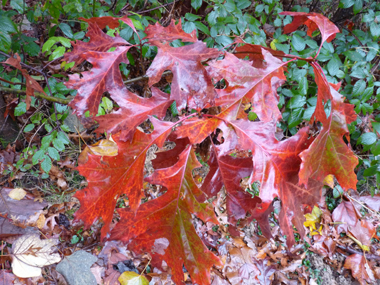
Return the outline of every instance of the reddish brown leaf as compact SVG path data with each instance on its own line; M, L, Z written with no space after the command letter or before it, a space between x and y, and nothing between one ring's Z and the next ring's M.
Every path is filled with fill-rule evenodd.
M344 268L349 269L353 272L352 273L353 277L357 279L362 285L372 284L375 280L374 275L372 270L369 266L364 256L359 254L353 254L346 258L344 265Z
M176 129L175 134L180 138L188 137L191 143L192 144L196 144L200 143L205 139L212 133L214 132L220 123L220 120L213 118L199 118L195 117L185 121L181 126Z
M256 277L260 282L261 285L269 285L273 282L271 282L271 277L276 270L274 265L267 266L268 261L266 260L259 260L253 259L253 260L255 263L261 274Z
M126 209L119 210L121 220L111 232L111 239L118 239L129 243L127 247L137 252L148 252L153 256L152 264L160 268L164 259L172 271L172 279L177 284L183 284L183 264L189 272L193 282L200 284L210 284L210 268L214 265L220 265L220 260L208 250L196 233L192 223L192 213L204 221L210 221L217 223L216 217L210 205L204 204L205 196L198 188L192 176L192 170L201 166L197 160L189 145L180 156L178 161L174 166L156 171L152 176L148 177L147 181L153 184L160 184L166 188L167 192L160 197L142 204L136 213Z
M374 235L375 235L376 231L375 227L373 226L371 222L364 220L362 220L357 222L354 226L350 227L349 228L349 233L363 245L358 244L363 250L362 245L368 248L371 244L371 240Z
M143 98L132 93L124 87L122 87L113 91L113 98L118 98L117 100L120 107L118 111L105 115L96 117L96 121L100 124L96 131L96 132L101 133L105 132L115 134L120 131L120 140L124 141L132 138L135 128L147 119L149 115L156 115L160 120L164 117L167 109L173 101L168 100L168 95L157 88L152 88L152 98Z
M63 60L67 62L75 62L75 66L79 65L87 58L83 57L84 53L92 51L97 52L106 52L112 47L120 46L125 45L129 45L129 43L119 36L112 37L106 34L93 22L89 22L88 33L87 31L86 36L90 38L89 42L77 41L77 43L71 42L73 46L73 50L71 52L65 53Z
M21 68L21 60L20 56L16 53L16 58L12 57L8 58L4 63L8 64L19 70L25 78L26 88L26 109L27 111L30 107L31 100L31 96L34 96L34 91L40 92L46 95L47 96L43 89L38 82L29 75L26 69Z
M100 217L103 219L104 225L102 229L102 238L109 232L109 226L112 220L114 209L119 195L124 194L128 195L130 208L134 213L140 204L140 200L144 195L142 191L143 185L144 165L147 151L151 145L156 144L160 147L162 147L167 136L171 131L173 124L169 122L162 122L150 117L154 127L154 131L150 134L145 134L137 129L131 142L121 142L119 133L113 137L114 141L118 144L119 151L117 156L109 157L100 157L95 155L89 154L87 163L78 167L80 174L86 177L89 186L75 194L76 198L78 198L81 204L81 208L75 214L75 220L83 220L86 226L90 226Z
M343 139L345 136L347 139L349 133L346 124L352 122L356 117L353 109L353 105L345 103L343 97L329 85L327 81L319 72L318 66L314 66L316 81L318 85L318 99L316 111L313 116L323 124L322 130L309 148L300 154L302 161L301 169L299 175L300 179L300 183L305 183L310 178L320 181L324 179L327 175L332 174L336 177L340 184L345 189L356 189L357 179L354 170L358 163L358 159L351 149L347 145ZM327 119L322 101L327 102L327 100L331 100L331 114Z
M229 155L219 156L218 153L218 147L213 144L211 155L208 161L208 165L210 166L210 170L204 181L201 190L210 196L216 196L224 184L227 194L227 209L230 222L236 223L238 219L242 219L246 217L246 213L252 211L261 200L257 197L252 197L252 195L246 192L241 188L240 183L242 178L251 176L253 165L251 158L236 158Z
M252 65L250 62L238 59L235 55L226 54L224 60L214 61L210 62L208 70L211 76L219 81L222 77L228 82L228 86L224 89L217 89L219 97L216 101L216 105L221 106L229 106L233 105L244 97L252 102L252 110L257 114L261 121L266 121L277 120L281 118L281 114L277 106L279 98L276 91L279 86L284 82L285 78L283 71L283 67L287 64L274 57L266 50L262 50L262 55L266 62L266 65L259 68Z
M378 212L379 210L380 212L380 195L374 195L373 197L369 195L365 196L359 196L359 201L363 202L369 206L372 209ZM1 157L1 153L0 155Z
M100 29L104 29L107 26L112 29L119 27L119 20L125 23L129 26L135 31L136 31L134 26L132 20L130 19L126 16L120 18L116 17L109 16L106 16L102 17L95 17L88 19L87 19L80 17L79 20L82 20L90 24L96 24Z
M337 226L337 229L338 233L344 232L348 232L349 227L354 227L359 220L360 216L351 201L342 201L334 210L332 214L332 218L334 222L339 222L343 223Z
M334 39L336 34L340 32L338 28L329 19L324 16L320 14L315 13L293 12L281 12L280 15L288 15L294 17L293 22L289 24L284 27L284 33L290 33L296 30L300 25L305 24L308 28L307 32L308 36L312 37L313 32L318 29L320 30L322 36L322 40L317 55L318 55L320 50L322 46L325 41L330 42Z
M208 104L213 105L215 94L214 87L210 77L202 64L202 61L217 57L220 52L216 49L207 48L205 43L199 41L193 44L176 48L172 47L168 44L164 44L157 42L153 43L158 47L158 53L153 62L146 73L149 78L149 85L151 86L161 80L162 73L166 70L171 70L173 73L173 79L171 87L171 99L176 100L177 107L180 111L188 106L193 109L200 110Z
M167 41L171 41L175 40L180 39L185 42L197 42L196 29L195 29L190 33L185 33L182 29L181 18L176 26L175 21L176 20L172 19L170 25L164 27L158 22L154 25L150 25L145 29L145 33L148 35L143 39L147 39L151 42L156 41L160 41L162 42Z
M0 273L0 285L5 285L14 284L16 277L14 274L3 269Z
M126 54L130 47L119 47L113 52L97 52L93 51L85 53L83 57L93 65L93 68L89 71L83 73L82 78L77 74L71 75L69 76L70 80L65 83L66 87L77 90L79 92L76 96L70 103L70 105L78 115L83 115L88 109L91 115L96 115L98 112L98 107L104 92L108 91L116 102L119 102L123 95L121 88L126 92L126 88L124 86L119 68L119 63L129 63Z

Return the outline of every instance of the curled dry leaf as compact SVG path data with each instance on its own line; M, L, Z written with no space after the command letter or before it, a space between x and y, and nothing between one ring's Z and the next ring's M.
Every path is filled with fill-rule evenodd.
M57 263L62 259L58 253L53 253L55 249L54 247L56 243L55 241L49 239L41 240L39 234L27 234L18 238L12 245L12 270L15 275L22 278L37 277L41 275L41 268L51 264Z

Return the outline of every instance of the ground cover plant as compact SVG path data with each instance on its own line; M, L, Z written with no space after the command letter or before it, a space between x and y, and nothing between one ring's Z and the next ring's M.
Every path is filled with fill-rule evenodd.
M23 86L25 96L8 104L19 117L24 116L24 133L36 130L28 139L29 145L20 155L10 146L1 153L1 170L10 178L2 182L12 184L18 174L30 171L34 176L56 181L60 188L67 189L65 175L57 166L78 172L86 181L85 186L71 191L81 206L73 213L73 201L55 204L56 210L33 221L47 238L57 237L55 223L69 229L68 210L73 217L70 244L83 242L86 236L106 246L93 250L108 263L107 271L95 277L89 273L82 282L118 282L125 284L135 281L148 282L143 275L153 266L164 283L162 272L168 272L173 283L210 284L214 282L257 284L286 283L289 278L307 283L320 282L313 272L306 273L307 264L299 252L303 247L329 259L340 250L348 253L343 265L362 284L375 282L379 275L377 247L373 245L378 224L379 198L376 194L376 180L367 189L373 195L356 193L358 183L357 166L362 167L362 175L368 177L377 173L377 160L358 157L351 144L363 145L363 152L377 153L376 133L371 132L355 135L358 119L374 111L366 102L376 86L373 81L342 82L333 77L346 78L345 71L340 70L340 59L326 53L333 39L344 41L337 26L325 16L312 12L293 11L276 14L277 27L283 24L283 32L274 30L280 36L267 43L257 38L263 31L246 38L249 29L239 27L249 18L241 15L228 27L237 37L215 36L201 41L202 36L225 27L216 23L210 30L192 14L183 19L151 24L148 19L99 15L78 18L87 32L72 33L71 29L60 23L62 33L75 41L53 34L40 49L49 56L49 65L60 59L60 67L69 73L68 80L58 80L62 76L48 78L43 70L36 70L40 77L30 74L36 69L24 63L18 52L13 57L2 51L7 75L1 80L10 86ZM13 271L20 278L41 276L40 268L61 261L56 253L51 261L40 248L51 254L52 244L36 234L20 232L22 236L12 245ZM86 143L76 163L68 156L62 161L59 155L71 147L71 138L86 141L84 132L70 129L66 120L67 116L79 118L98 138L96 144ZM133 274L118 267L118 276L112 264L127 260L124 245L135 255L149 259ZM69 284L76 284L66 263L84 267L87 271L97 260L81 265L75 258L84 258L60 252L66 256L56 268ZM227 3L216 3L211 17L219 18L223 6L229 13L249 7L250 3L231 6ZM25 218L12 218L18 208L5 199L4 220L26 224ZM54 102L48 116L39 113L36 98ZM23 276L16 260L34 264L39 269ZM39 147L31 147L35 136L43 126L46 132ZM254 223L256 238L242 239L242 232ZM255 6L257 13L277 7L265 2ZM355 54L349 49L344 54L348 60L358 61L362 54ZM26 206L42 211L45 206L25 199ZM121 259L110 261L113 250L123 253ZM280 43L291 33L291 49ZM132 70L138 70L140 77L127 79ZM133 88L126 85L143 80L148 82ZM193 9L201 9L196 0L192 1ZM299 84L291 89L289 78ZM357 99L346 94L352 92L362 97ZM23 191L16 187L10 197ZM223 258L223 250L229 252L229 259ZM298 260L289 266L288 259ZM378 122L371 120L376 131ZM19 74L25 81L15 80ZM38 257L38 261L30 259L30 255ZM308 37L305 45L301 36ZM278 251L271 253L271 245ZM45 89L39 84L45 80ZM4 91L14 92L5 86Z

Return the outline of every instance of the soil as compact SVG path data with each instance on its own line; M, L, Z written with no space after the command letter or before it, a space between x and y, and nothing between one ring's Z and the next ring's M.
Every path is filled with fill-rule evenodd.
M359 285L359 283L353 279L349 275L346 277L339 273L333 268L325 262L323 257L313 253L306 258L310 261L310 271L314 273L314 278L317 279L317 284L324 285Z

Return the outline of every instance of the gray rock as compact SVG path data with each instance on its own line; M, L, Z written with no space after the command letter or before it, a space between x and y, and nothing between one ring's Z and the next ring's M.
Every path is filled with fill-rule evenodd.
M90 267L99 259L95 256L82 250L80 250L69 256L64 258L61 262L57 265L56 270L63 275L69 285L97 285L96 279L92 272L90 271Z

